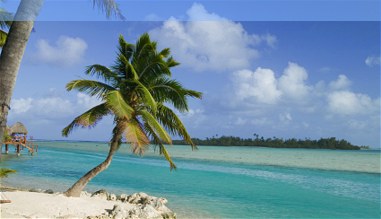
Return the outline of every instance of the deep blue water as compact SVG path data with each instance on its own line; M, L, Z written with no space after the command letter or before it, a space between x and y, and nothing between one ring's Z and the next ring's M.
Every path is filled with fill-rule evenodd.
M110 167L91 181L86 190L93 191L103 188L115 193L129 193L143 191L152 195L166 197L169 201L168 206L174 210L180 218L203 218L207 217L224 218L380 218L380 174L376 173L330 170L294 167L263 165L202 159L175 158L178 170L170 172L167 163L160 157L151 155L141 158L125 153L119 153L115 157ZM66 189L85 173L104 159L107 153L101 151L92 151L61 147L50 147L46 145L34 156L28 156L25 151L19 158L12 153L3 156L0 166L15 169L19 172L12 175L1 183L20 187L52 189L62 191ZM224 153L224 149L217 147L209 147L208 153ZM187 147L179 150L189 150ZM70 144L82 144L80 143L66 143Z

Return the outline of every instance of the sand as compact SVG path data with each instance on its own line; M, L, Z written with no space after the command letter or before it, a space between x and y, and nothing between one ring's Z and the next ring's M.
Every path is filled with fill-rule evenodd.
M61 194L51 194L22 191L13 191L11 192L2 192L2 197L5 197L11 201L11 203L0 204L1 212L0 218L77 218L85 218L88 216L95 216L100 215L113 208L114 204L119 203L116 201L108 201L100 198L82 197L67 197ZM134 206L130 204L131 208ZM130 205L126 203L125 205Z

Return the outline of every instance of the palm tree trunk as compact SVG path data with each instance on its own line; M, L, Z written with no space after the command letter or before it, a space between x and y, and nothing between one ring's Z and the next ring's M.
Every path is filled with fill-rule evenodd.
M15 16L15 20L10 27L6 42L2 50L0 57L0 141L2 140L6 126L8 112L10 108L10 103L19 69L24 52L35 20L43 4L44 0L22 0Z
M89 182L92 179L105 169L107 169L111 162L114 154L119 148L121 144L122 135L124 131L123 125L119 122L115 127L113 131L113 137L110 143L110 149L107 157L104 161L94 168L88 172L83 176L64 193L66 196L71 197L79 197L81 192L86 186Z

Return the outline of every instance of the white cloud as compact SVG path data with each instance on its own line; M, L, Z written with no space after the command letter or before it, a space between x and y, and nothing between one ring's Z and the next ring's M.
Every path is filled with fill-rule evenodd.
M331 112L343 115L367 114L372 113L379 108L380 103L379 100L373 100L368 96L364 94L351 92L352 91L335 91L328 94L327 98L328 104L328 108Z
M368 56L365 61L365 64L370 67L376 66L381 64L381 58L380 56L376 57L378 56Z
M86 109L89 109L100 104L101 102L100 100L94 97L92 97L88 95L82 93L78 93L77 96L77 104L81 106Z
M28 115L31 117L36 116L40 116L42 115L50 118L59 117L63 117L74 112L72 103L68 100L58 97L48 97L46 98L36 98L38 99L30 98L23 98L13 99L11 105L11 109L10 114L17 116L24 115Z
M14 112L16 114L24 113L28 111L32 106L32 103L33 99L31 98L22 98L18 99L13 99L11 103L11 112Z
M259 51L254 47L264 43L273 48L277 40L275 36L269 34L261 35L250 34L246 32L240 23L233 22L214 13L210 13L200 4L195 3L187 12L190 22L181 22L173 17L164 22L163 26L150 31L152 38L158 41L160 45L171 48L175 58L185 66L189 67L196 71L204 71L211 70L216 71L235 70L249 67L251 60L259 57Z
M337 80L330 82L329 86L330 86L331 89L337 90L341 90L349 88L352 83L345 75L339 75L337 79Z
M277 81L275 77L274 72L270 69L257 68L254 72L247 70L243 70L233 73L233 81L235 89L235 99L243 101L247 99L253 98L257 101L261 103L270 104L274 104L278 101L282 94L277 88Z
M279 89L286 95L294 99L301 99L305 97L306 97L309 92L310 88L306 85L305 81L307 80L308 76L306 70L302 67L295 63L289 62L287 67L284 71L283 75L279 78Z
M232 78L234 90L234 99L239 101L251 99L259 103L274 104L278 103L281 100L296 100L300 102L304 102L312 91L312 87L308 86L306 82L308 75L306 70L302 67L295 63L290 62L282 74L278 79L272 69L258 68L253 72L250 70L242 70L234 72Z
M185 123L194 128L196 128L200 126L206 119L206 116L204 115L204 111L205 110L197 108L199 109L189 109L189 111L184 113L178 114L183 121Z
M35 59L39 61L62 66L70 66L78 63L82 60L84 55L87 48L87 43L83 39L79 38L74 38L65 36L61 36L56 42L55 45L51 45L47 40L42 39L37 42L37 51L35 57Z

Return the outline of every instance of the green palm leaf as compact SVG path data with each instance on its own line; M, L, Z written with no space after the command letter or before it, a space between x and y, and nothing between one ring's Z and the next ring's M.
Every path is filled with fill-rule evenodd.
M5 44L7 37L7 33L4 31L0 30L0 47L3 47Z
M122 118L131 119L133 115L134 109L128 104L127 104L119 90L115 90L107 93L106 99L106 103L107 105L113 112L118 118Z
M66 90L70 91L74 89L87 94L91 96L95 96L99 98L102 98L108 93L115 90L115 88L104 83L98 81L88 80L80 79L82 80L74 80L70 82L66 85Z
M103 103L99 105L94 107L77 117L66 127L62 130L62 135L67 137L73 130L74 128L81 127L85 128L86 127L91 127L95 126L98 121L104 116L110 113L109 109L107 108L106 104Z
M152 137L153 141L153 144L154 142L155 146L159 146L159 152L162 156L163 154L165 158L169 163L170 167L170 170L176 169L176 165L175 164L171 158L165 147L162 143L161 139L159 137L152 128L151 126L146 123L145 122L144 128L145 126L145 132Z
M160 102L166 102L172 104L177 109L181 112L188 111L188 104L187 97L201 98L202 94L196 91L184 89L184 87L177 81L162 77L160 77L152 81L149 88L151 90L154 97L156 99Z
M7 168L0 168L0 178L4 178L8 177L8 175L12 173L16 173L16 170L9 169Z
M140 82L136 80L134 82L138 84L137 91L138 94L141 99L144 100L147 106L150 107L153 112L156 112L157 108L157 106L156 102L154 98L151 94L149 90Z
M142 155L150 143L147 136L143 130L139 122L135 120L131 120L127 122L126 127L126 135L127 143L128 141L131 145L133 153Z
M163 154L166 160L169 162L170 166L170 170L172 170L177 168L175 164L170 156L168 152L163 144L159 144L160 154Z
M118 79L116 74L110 69L102 65L96 64L95 65L87 66L86 71L85 69L85 74L93 76L97 76L96 77L101 79L107 83L116 83Z
M172 141L168 133L167 132L161 125L157 120L152 114L145 110L143 110L139 111L139 113L148 124L155 133L158 137L159 136L161 141L166 143L168 144L172 144Z
M171 134L179 136L183 138L188 144L192 146L192 149L197 149L196 145L193 142L184 125L178 116L169 108L164 105L160 104L158 107L157 118L159 121Z

